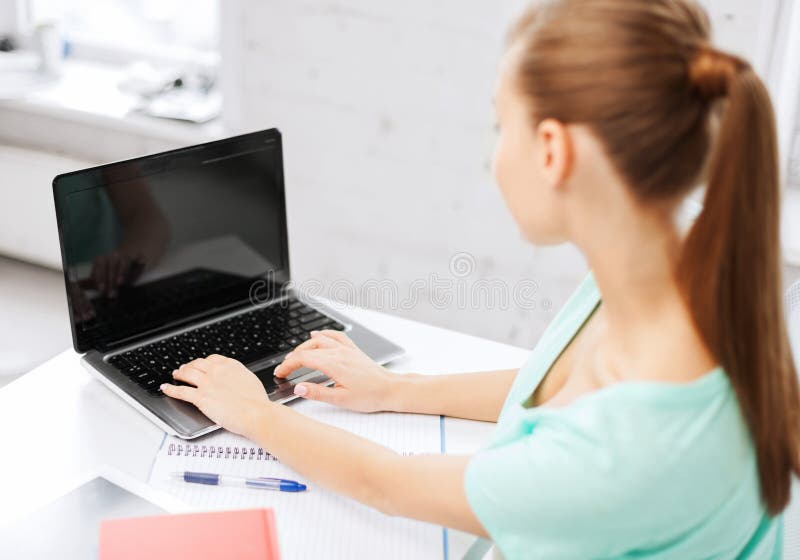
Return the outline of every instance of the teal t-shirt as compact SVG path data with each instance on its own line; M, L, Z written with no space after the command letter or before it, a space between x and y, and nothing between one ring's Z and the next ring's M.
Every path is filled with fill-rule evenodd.
M622 382L583 396L564 408L522 406L601 300L600 294L590 274L547 329L513 383L489 446L475 455L466 469L465 486L468 502L505 558L581 559L602 558L693 559L698 558L780 558L782 549L782 518L769 518L762 503L754 449L734 392L724 371L720 367L690 383Z

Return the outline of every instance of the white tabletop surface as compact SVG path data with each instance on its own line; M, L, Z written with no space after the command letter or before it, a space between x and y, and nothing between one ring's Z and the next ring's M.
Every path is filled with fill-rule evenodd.
M155 455L163 436L161 431L86 372L79 363L78 354L69 349L0 390L0 520L0 524L10 522L40 507L86 478L87 474L105 467L117 469L138 480L146 481ZM395 371L433 374L515 368L521 366L529 351L372 311L351 308L343 311L356 321L379 332L406 349L407 355L389 366ZM468 453L476 450L486 442L494 424L454 419L445 419L445 434L447 453ZM475 538L456 531L448 531L450 558L460 558Z

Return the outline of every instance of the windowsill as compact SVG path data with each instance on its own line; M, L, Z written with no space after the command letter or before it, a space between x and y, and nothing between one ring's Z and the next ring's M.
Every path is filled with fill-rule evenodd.
M0 101L0 111L13 111L41 116L93 126L103 129L130 133L162 141L180 144L194 144L223 136L225 131L220 118L201 124L162 119L133 112L136 101L134 97L121 92L117 86L126 74L124 70L113 66L78 60L65 60L62 75L51 82L40 85L17 97Z

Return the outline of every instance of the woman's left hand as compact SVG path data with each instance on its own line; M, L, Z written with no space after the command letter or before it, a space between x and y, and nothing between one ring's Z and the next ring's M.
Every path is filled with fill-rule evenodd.
M218 355L211 355L185 364L173 372L174 378L194 386L163 384L161 388L165 395L192 403L214 422L229 431L249 437L255 432L263 418L263 413L272 405L260 380L239 361Z

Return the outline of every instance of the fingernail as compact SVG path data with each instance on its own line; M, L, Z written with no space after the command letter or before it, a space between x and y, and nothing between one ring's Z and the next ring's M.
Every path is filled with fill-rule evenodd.
M308 390L306 386L302 385L296 385L294 389L294 394L303 397L307 395L308 394Z
M311 332L310 330L310 335L313 335L318 334L321 332L317 330L312 330Z
M174 371L173 369L172 376L174 377L178 372L178 371L176 368Z
M291 356L292 352L287 353L284 357L283 360L285 360L289 358Z
M160 390L162 390L162 391L169 385L165 383L160 385Z

